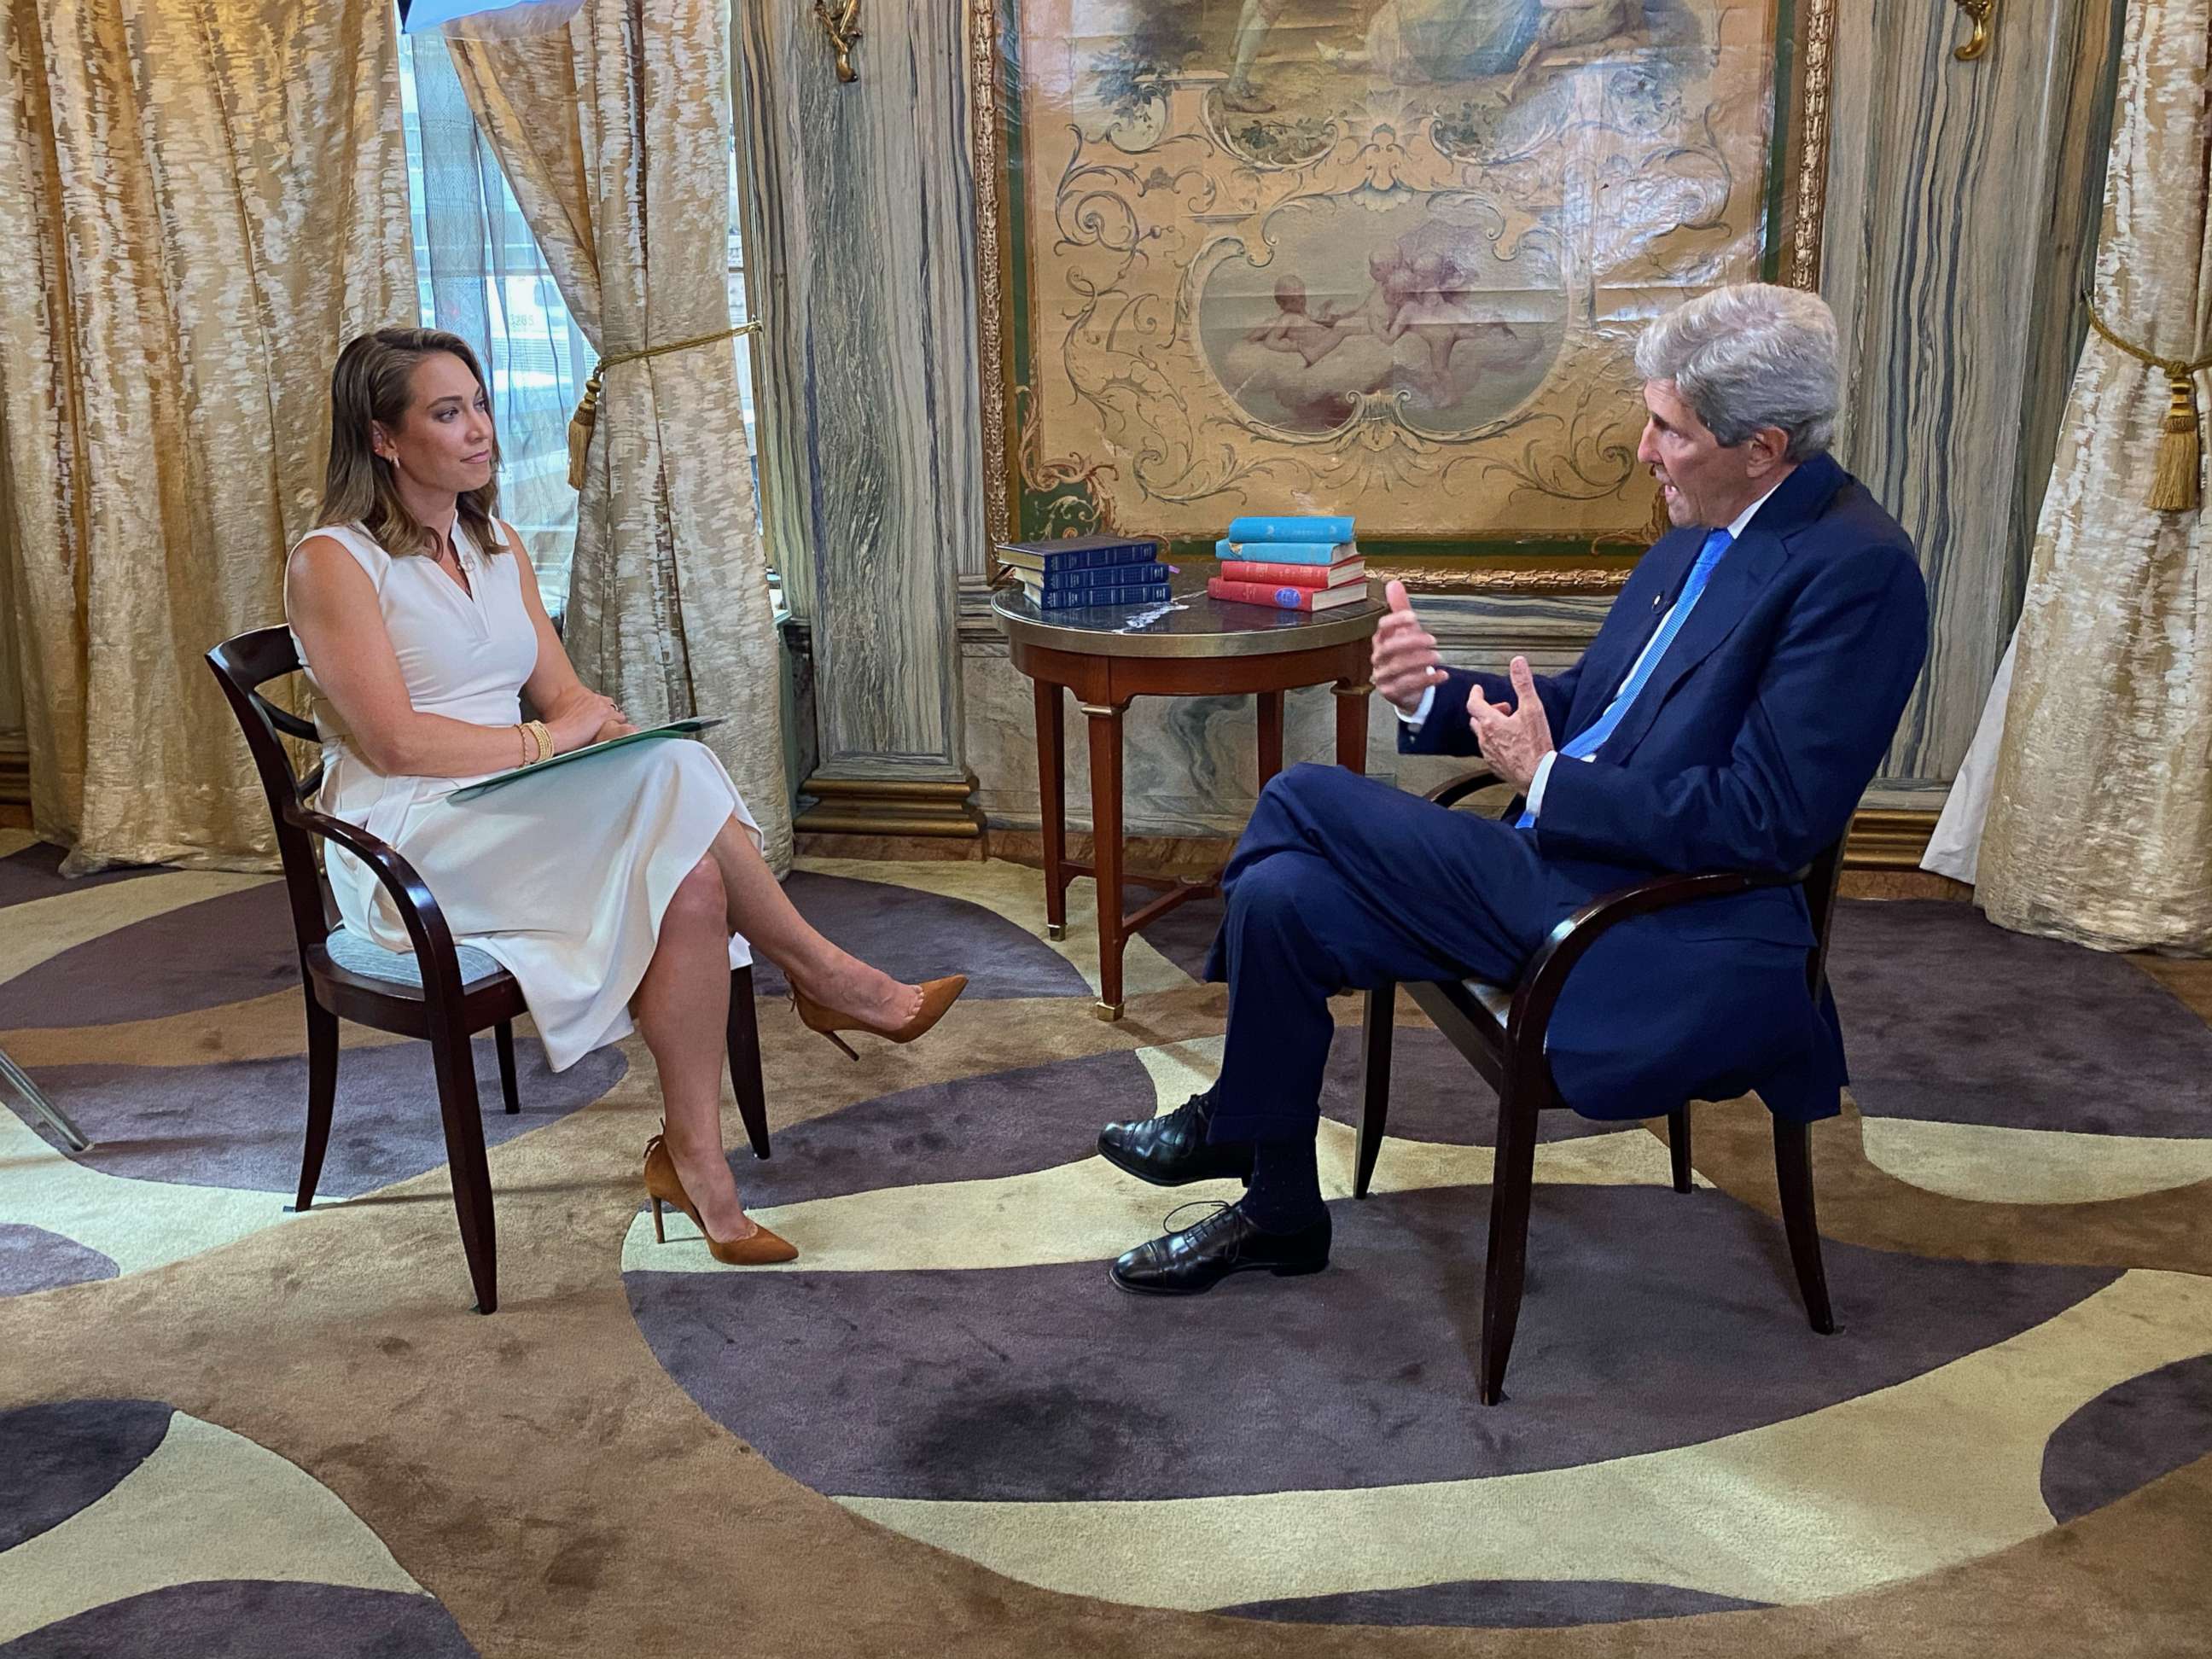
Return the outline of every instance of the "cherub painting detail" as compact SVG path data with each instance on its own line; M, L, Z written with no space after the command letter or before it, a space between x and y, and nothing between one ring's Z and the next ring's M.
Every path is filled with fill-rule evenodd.
M1398 232L1368 246L1364 286L1334 281L1327 251L1330 241L1350 241L1340 223L1325 224L1278 251L1275 264L1307 260L1343 298L1313 302L1306 279L1292 268L1273 278L1273 313L1249 326L1241 325L1267 271L1238 261L1222 264L1200 301L1201 328L1223 386L1255 422L1303 432L1328 431L1353 418L1365 400L1390 399L1398 417L1416 430L1448 434L1505 414L1534 390L1559 346L1565 303L1556 299L1557 276L1540 255L1525 251L1516 288L1541 271L1547 292L1533 312L1525 292L1503 297L1492 289L1510 269L1491 251L1480 230L1425 216L1425 204L1415 213L1391 212L1362 240Z

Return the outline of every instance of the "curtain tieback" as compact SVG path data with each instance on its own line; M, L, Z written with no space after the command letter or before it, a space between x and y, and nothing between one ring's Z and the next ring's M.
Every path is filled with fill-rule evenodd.
M760 331L763 324L758 319L717 331L657 346L611 355L599 358L584 388L583 395L568 426L569 483L571 488L580 491L584 481L587 453L594 428L603 374L606 368L723 342Z
M2194 377L2212 366L2212 353L2191 362L2160 356L2118 336L2100 317L2091 295L2084 294L2089 320L2097 332L2116 349L2167 376L2170 401L2163 428L2152 486L2146 505L2155 512L2197 511L2201 502L2202 434Z

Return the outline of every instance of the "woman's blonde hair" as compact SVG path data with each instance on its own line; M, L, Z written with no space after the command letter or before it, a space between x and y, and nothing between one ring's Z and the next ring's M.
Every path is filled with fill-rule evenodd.
M482 388L485 382L478 361L466 342L449 331L390 326L356 337L342 350L332 374L331 441L320 522L331 525L360 523L371 538L392 556L434 555L439 551L438 535L417 521L398 492L393 464L374 453L374 426L397 431L413 404L411 378L416 368L428 356L444 351L460 359ZM490 556L506 550L496 528L498 445L495 428L492 481L459 497L459 515L479 548Z

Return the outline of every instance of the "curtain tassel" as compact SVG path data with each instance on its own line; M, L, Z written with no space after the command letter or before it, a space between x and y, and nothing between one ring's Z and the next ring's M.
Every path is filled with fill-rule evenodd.
M569 464L568 483L571 489L580 492L584 485L588 453L596 422L601 383L599 372L596 368L586 382L581 399L569 423L568 435Z
M2170 405L2165 419L2151 491L2147 504L2154 512L2186 512L2197 510L2201 501L2202 441L2200 415L2197 401L2194 375L2169 373Z
M2167 377L2170 398L2147 505L2151 511L2188 512L2198 510L2201 501L2202 436L2195 385L2195 375L2212 367L2212 353L2191 362L2162 356L2118 335L2100 313L2093 295L2084 293L2083 301L2092 329L2116 349Z
M569 486L580 493L586 475L587 456L597 419L603 374L606 368L713 344L759 331L763 322L758 320L655 347L612 354L600 358L586 384L583 395L568 426Z

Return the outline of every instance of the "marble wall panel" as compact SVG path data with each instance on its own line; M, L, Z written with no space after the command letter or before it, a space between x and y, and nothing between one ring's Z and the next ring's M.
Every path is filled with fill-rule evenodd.
M913 780L959 777L963 765L956 643L958 551L983 538L972 181L963 6L872 7L853 60L859 78L841 82L824 31L806 5L733 7L753 296L766 320L757 368L766 520L792 610L810 628L819 777Z
M1922 0L1857 0L1838 8L1823 286L1844 325L1850 381L1837 452L1914 536L1929 580L1935 621L1932 654L1885 767L1884 790L1936 805L1966 751L2020 605L2032 538L2083 320L2077 300L2099 214L2122 0L2063 0L2057 5L2001 7L1988 53L1968 63L1952 56L1966 27L1957 8Z

